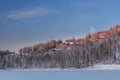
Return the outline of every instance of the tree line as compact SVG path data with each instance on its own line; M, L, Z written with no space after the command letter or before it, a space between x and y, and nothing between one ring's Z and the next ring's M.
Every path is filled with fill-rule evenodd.
M52 68L62 68L60 69L69 68L84 68L88 67L93 66L98 63L107 64L120 64L120 32L116 32L109 37L106 35L104 39L99 40L95 41L92 40L88 42L81 42L68 47L63 47L58 49L57 46L57 45L62 44L62 41L60 40L56 42L57 41L53 41L52 43L50 43L48 41L47 46L42 44L39 44L45 47L40 47L36 46L32 47L28 47L19 50L19 53L11 52L7 50L8 51L0 51L0 69L26 69L37 68L41 69ZM50 45L48 44L52 44L52 46Z

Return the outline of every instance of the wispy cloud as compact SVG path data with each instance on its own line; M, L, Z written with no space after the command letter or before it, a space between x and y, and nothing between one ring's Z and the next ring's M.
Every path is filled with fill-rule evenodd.
M36 8L34 9L30 9L18 10L9 12L7 16L9 18L15 19L26 18L36 16L41 16L51 13L55 12L56 11L42 8Z

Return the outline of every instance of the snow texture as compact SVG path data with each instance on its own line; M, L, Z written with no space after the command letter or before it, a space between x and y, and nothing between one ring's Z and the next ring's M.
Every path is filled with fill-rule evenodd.
M33 69L35 68L29 69L6 69L9 71L77 71L81 70L79 71L84 70L120 70L120 65L114 64L105 64L107 65L103 64L96 64L98 65L94 65L93 67L84 68L80 69L73 68L65 69L54 68L52 69L48 68L50 69Z

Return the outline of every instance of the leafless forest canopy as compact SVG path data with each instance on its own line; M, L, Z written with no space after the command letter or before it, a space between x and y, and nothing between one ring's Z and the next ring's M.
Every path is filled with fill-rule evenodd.
M32 46L23 48L19 50L19 54L15 53L16 52L11 52L7 50L5 51L0 50L0 69L26 69L37 68L41 69L54 68L62 68L60 69L69 68L84 68L88 67L93 66L98 63L107 64L120 64L120 26L118 25L113 28L112 27L109 31L99 32L94 34L90 34L85 37L84 39L80 39L76 40L74 39L70 40L66 40L64 43L62 40L53 40L46 43L42 43Z

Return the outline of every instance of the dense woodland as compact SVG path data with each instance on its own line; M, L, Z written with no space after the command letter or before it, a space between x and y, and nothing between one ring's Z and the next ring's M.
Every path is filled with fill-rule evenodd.
M88 67L93 66L98 63L107 64L120 64L120 32L118 31L114 32L116 33L109 35L111 36L105 35L105 38L97 40L92 40L88 42L79 42L79 43L68 46L59 47L57 46L63 44L63 41L61 40L56 41L52 41L52 43L48 42L45 44L41 44L30 47L26 47L19 50L19 53L12 52L8 51L0 51L0 69L22 69L37 68L41 69L52 68L59 68L63 69L68 68L84 68Z

